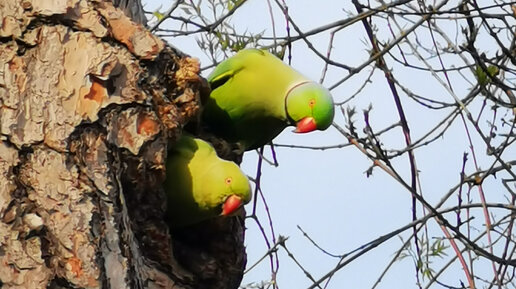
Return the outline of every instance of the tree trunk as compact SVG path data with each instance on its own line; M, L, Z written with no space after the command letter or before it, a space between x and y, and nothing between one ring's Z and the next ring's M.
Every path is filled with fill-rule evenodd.
M166 45L142 26L132 21L109 1L59 0L0 0L0 156L0 288L238 288L246 261L243 243L243 217L212 220L184 230L170 233L163 219L165 199L162 187L167 146L181 134L183 126L198 115L200 95L208 92L205 82L199 75L199 65L197 61ZM129 16L136 17L132 9L124 9ZM141 16L136 22L143 23Z

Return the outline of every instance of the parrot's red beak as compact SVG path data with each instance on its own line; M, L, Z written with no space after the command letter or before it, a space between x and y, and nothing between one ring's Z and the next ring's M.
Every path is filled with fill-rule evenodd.
M299 133L304 133L311 132L317 129L317 127L315 121L313 117L306 117L297 122L296 129L294 132Z
M232 195L227 198L222 207L222 211L221 215L226 216L230 215L234 213L242 206L242 202L241 198L235 195Z

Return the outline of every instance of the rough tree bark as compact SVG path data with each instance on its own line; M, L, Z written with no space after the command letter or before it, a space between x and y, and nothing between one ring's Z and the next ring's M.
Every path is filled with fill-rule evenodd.
M243 217L209 221L189 229L170 233L162 218L165 201L162 186L167 147L180 135L185 124L196 118L201 94L208 93L205 82L199 75L199 65L196 60L165 44L140 25L143 18L132 20L109 1L61 0L0 0L0 288L238 288L246 261L243 243ZM124 9L132 17L134 8Z

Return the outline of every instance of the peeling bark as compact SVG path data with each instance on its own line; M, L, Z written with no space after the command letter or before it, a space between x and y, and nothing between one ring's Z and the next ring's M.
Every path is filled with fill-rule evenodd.
M165 199L161 185L165 176L164 166L168 144L177 139L186 124L197 117L200 95L207 92L205 81L199 77L199 65L196 60L166 45L142 26L134 22L109 1L61 0L1 0L0 5L0 116L0 288L238 288L246 261L243 244L244 226L242 217L207 221L194 227L170 233L163 219ZM127 15L133 16L134 7L124 6Z

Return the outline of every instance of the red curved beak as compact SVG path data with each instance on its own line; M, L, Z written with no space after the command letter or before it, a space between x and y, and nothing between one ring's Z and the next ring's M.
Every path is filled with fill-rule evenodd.
M235 195L232 195L227 198L222 207L222 211L221 215L226 216L230 215L234 213L242 206L242 202L241 198Z
M297 122L296 129L294 132L299 133L305 133L313 131L317 129L317 127L315 121L313 117L306 117Z

